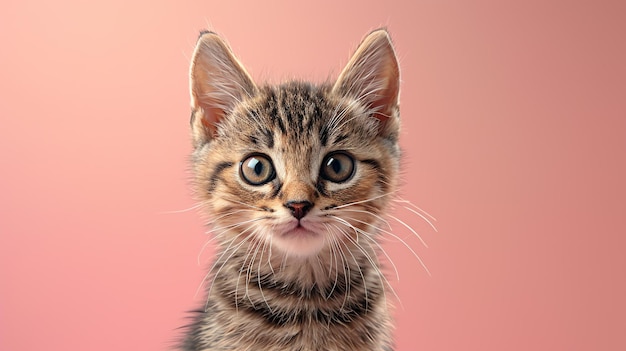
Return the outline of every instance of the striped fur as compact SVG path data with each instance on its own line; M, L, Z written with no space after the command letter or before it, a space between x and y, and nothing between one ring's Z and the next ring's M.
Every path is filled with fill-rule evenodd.
M396 187L399 159L398 137L399 121L398 99L399 75L396 57L386 30L379 30L367 35L334 85L294 81L279 85L257 86L224 42L214 33L202 33L191 66L192 126L194 148L192 159L196 193L211 221L212 230L218 244L217 257L207 277L207 303L194 316L181 348L188 351L208 350L363 351L388 351L393 349L389 306L385 294L385 279L380 270L377 239L385 209ZM244 159L260 154L270 160L275 175L265 183L256 185L246 182L241 170ZM354 160L354 170L346 180L332 181L320 171L337 151ZM290 203L307 204L307 209L297 217Z

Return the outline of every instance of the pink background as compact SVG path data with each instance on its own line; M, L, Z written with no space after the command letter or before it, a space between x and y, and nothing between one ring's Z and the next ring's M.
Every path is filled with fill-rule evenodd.
M626 1L406 1L310 2L294 5L286 1L256 1L244 6L228 1L3 1L0 22L0 350L166 350L179 335L175 329L185 323L185 311L198 306L201 296L194 296L213 253L209 246L196 261L207 236L197 211L171 212L192 207L187 159L190 149L187 69L198 30L211 27L225 36L256 79L277 81L297 76L318 81L336 76L365 32L385 24L393 35L402 64L402 143L405 155L403 196L438 218L438 234L416 216L400 206L393 213L416 228L429 245L428 250L401 225L395 229L417 251L433 274L429 277L408 250L393 239L385 243L398 268L401 281L393 283L403 304L397 308L397 350L626 350L626 227L625 223L626 171Z

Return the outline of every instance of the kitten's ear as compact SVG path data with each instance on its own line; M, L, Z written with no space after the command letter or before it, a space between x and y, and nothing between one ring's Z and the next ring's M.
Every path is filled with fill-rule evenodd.
M369 34L361 43L340 75L333 88L333 92L356 99L364 104L371 111L371 115L380 121L380 136L391 137L397 135L399 127L398 105L400 81L399 64L389 35L385 29L379 29Z
M194 51L190 69L190 81L192 116L191 122L194 145L198 146L210 141L217 135L217 129L224 116L231 112L236 104L245 98L255 94L256 87L253 81L243 66L234 55L228 45L216 34L212 32L203 32L199 38Z

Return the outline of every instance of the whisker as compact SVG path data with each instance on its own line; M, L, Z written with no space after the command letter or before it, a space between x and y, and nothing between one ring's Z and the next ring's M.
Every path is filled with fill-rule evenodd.
M257 212L257 211L249 209L238 209L236 210L227 212L219 216L211 218L211 221L207 224L210 224L215 223L224 218L243 212Z
M394 191L385 193L378 195L374 197L363 200L352 202L337 206L330 208L334 210L337 209L341 209L346 207L369 202L387 196L388 196L398 191L396 190Z
M201 262L201 257L204 251L209 244L218 239L222 237L231 230L247 223L250 221L244 221L227 226L219 228L213 228L204 233L213 233L212 237L207 240L203 245L197 257L197 263L200 264ZM228 216L236 214L237 212L246 211L253 211L249 210L242 209L231 213L228 213L216 218L224 218Z
M429 270L426 266L422 259L417 254L404 240L392 232L385 232L388 234L392 236L402 243L413 255L417 258L421 265L429 275L429 276L433 276ZM337 217L335 217L337 220L352 228L356 231L359 231L366 236L369 234L355 227L348 222L344 219Z
M369 304L368 291L365 278L363 272L359 263L356 258L352 252L347 246L345 242L341 242L346 248L351 257L352 257L355 264L359 271L363 285L365 297L366 305L365 309L367 312ZM354 239L353 239L343 231L342 232L340 228L338 228L341 232L345 234L344 237L345 237L352 242L360 249L362 250L358 244L354 242ZM362 251L366 256L367 254ZM348 296L347 294L346 297Z
M259 261L257 269L257 281L259 289L259 290L264 301L270 312L273 312L272 308L271 308L265 295L261 284L261 264L263 260L263 255L266 249L268 241L264 241L263 246L261 252L261 256L259 257Z
M376 218L380 221L388 226L391 231L392 228L390 224L390 223L381 216L376 214L371 211L364 210L360 210L348 208L344 208L340 209L340 212L344 211L351 212L363 213Z
M269 236L269 250L267 262L269 267L272 274L275 274L275 272L273 268L271 260L273 243L273 232L272 235Z
M254 262L255 261L261 245L257 242L255 242L254 247L255 245L255 249L254 254L253 254L249 264L248 265L246 273L246 284L245 291L249 301L252 305L254 307L256 307L254 302L253 302L249 292L250 282L252 278L252 270Z
M343 230L339 229L343 232L348 239L350 241L357 247L370 263L371 267L373 268L377 275L382 287L382 291L386 300L386 288L390 289L398 302L402 305L401 301L395 290L386 277L380 269L378 264L374 262L373 258L368 253ZM372 251L373 249L370 242L374 240L367 235L363 235L367 240L366 242ZM350 228L356 231L359 229L349 224Z
M188 208L180 210L162 211L157 213L160 214L175 214L187 212L192 210L197 209L204 205L202 202L200 202Z
M377 240L372 237L373 234L362 230L353 226L352 226L354 230L358 230L363 234L366 239L374 243L386 257L392 266L394 270L397 279L399 282L400 278L399 273L395 264L387 253ZM376 227L369 223L352 218L351 220L374 227L377 230L381 231L385 233L391 233L383 229Z
M221 231L230 229L235 228L244 224L252 223L266 218L262 217L257 217L259 218L255 218L248 220L244 221L235 223L220 227L212 228L211 231Z
M422 266L429 276L433 276L429 270L423 261L411 247L403 239L396 235L392 233L388 233L402 243L418 260Z
M414 213L420 217L428 223L435 232L438 232L437 228L436 228L432 222L423 215L420 213L409 207L404 206L404 208Z
M414 204L408 200L399 198L394 200L395 202L402 203L406 204L421 212L422 213L427 216L434 221L437 221L437 219L426 211L419 207Z
M217 272L213 276L212 282L207 295L207 301L205 306L205 310L207 309L213 286L215 281L226 264L234 255L239 249L239 248L245 244L248 238L246 238L243 240L231 250L232 252L222 263L220 267ZM230 247L237 237L242 236L243 232L241 234L231 240L231 244L229 244L228 248L224 250L222 254L218 260L216 260L214 264L206 275L196 293L197 294L200 287L205 283L207 279L211 274L213 270L220 261L224 255L228 252Z
M344 298L340 310L343 311L351 292L351 269L346 255L344 251L341 247L342 242L338 240L335 240L336 246L340 255L340 256L344 270L344 279L345 289ZM340 232L342 235L346 235L346 233L342 231L339 227L334 224L329 224ZM349 250L345 244L344 242L344 247Z
M356 242L349 236L347 232L338 227L334 225L338 230L343 233L345 237L357 247L370 263L371 267L374 269L383 288L383 294L386 295L385 286L391 290L397 301L402 305L401 301L395 290L386 277L380 269L378 264L374 263L372 257ZM368 239L367 243L371 250L373 249L369 241L375 241L366 234L368 233L362 233L364 238ZM359 229L346 222L346 225L353 230L358 231Z
M395 220L411 231L421 242L427 249L428 247L428 246L424 240L421 237L414 229L404 222L398 218L389 214L387 214L389 217Z
M239 284L241 281L241 276L245 270L247 272L245 277L246 281L246 287L245 294L248 298L252 305L254 306L254 303L250 299L248 292L248 279L249 275L248 270L252 262L248 265L248 260L250 257L251 252L255 247L255 245L250 245L246 250L245 256L239 269L239 272L235 288L235 298L236 308L238 312L238 306L239 300L238 296L239 288ZM255 235L257 231L255 230L251 235ZM246 268L247 263L248 267Z
M222 200L223 200L234 203L252 208L260 211L264 211L264 208L259 206L252 205L248 203L243 202L238 200L226 197L223 197Z
M334 267L335 273L335 279L330 291L325 297L328 299L331 297L338 283L338 271L339 269L338 260L336 256L337 254L335 250L337 245L334 236L331 236L330 239L329 248L331 252L331 259L329 265L329 273L333 268L333 260L334 258L335 269ZM329 226L325 222L323 224L326 230L330 232Z

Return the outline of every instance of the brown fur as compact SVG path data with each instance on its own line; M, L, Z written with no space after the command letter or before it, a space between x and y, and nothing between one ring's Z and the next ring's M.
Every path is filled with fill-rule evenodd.
M378 30L367 36L335 83L319 85L295 81L276 86L257 86L224 42L214 33L203 33L198 42L191 67L192 123L194 150L192 157L196 194L210 217L218 245L217 258L208 276L207 302L189 328L182 349L187 350L286 350L291 351L392 350L390 313L385 296L385 280L379 268L377 237L382 215L396 186L399 158L397 139L399 128L399 71L394 51L386 31ZM259 186L247 183L241 174L242 161L252 155L263 155L272 161L275 177ZM336 151L354 159L354 172L346 181L334 182L322 176L321 169ZM302 219L295 219L290 203L310 204ZM300 231L283 228L297 222Z

